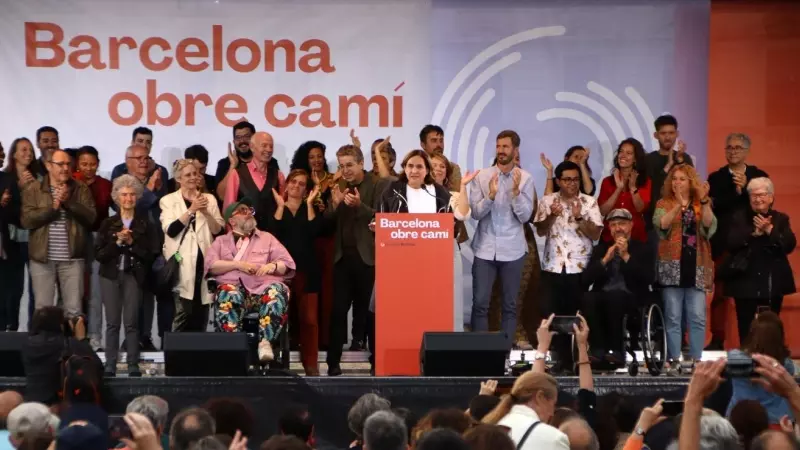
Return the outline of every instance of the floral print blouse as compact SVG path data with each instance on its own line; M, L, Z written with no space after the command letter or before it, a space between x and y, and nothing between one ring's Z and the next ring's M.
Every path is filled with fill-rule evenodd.
M571 205L567 204L558 192L543 197L539 202L534 221L534 225L545 221L551 213L551 207L555 201L561 201L563 205L562 213L555 221L547 234L542 264L542 270L554 273L561 273L565 268L565 273L570 274L581 273L587 266L592 252L593 240L578 231L579 222L573 217ZM577 198L581 203L581 217L602 228L603 222L597 202L594 197L581 193Z

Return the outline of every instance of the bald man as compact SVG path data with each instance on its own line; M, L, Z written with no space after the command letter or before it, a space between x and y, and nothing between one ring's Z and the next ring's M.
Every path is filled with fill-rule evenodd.
M0 427L3 431L7 429L7 420L9 413L23 402L23 397L17 391L5 391L0 394ZM1 435L8 432L0 432L0 442L4 442Z
M283 173L279 169L277 162L273 159L274 143L273 137L268 132L257 132L251 137L250 147L252 154L252 160L245 164L240 164L228 174L226 185L223 208L246 197L250 199L255 206L255 214L258 230L269 231L268 222L275 212L277 207L273 193L273 189L278 192L282 191L285 180Z
M580 418L575 418L565 421L559 428L560 431L567 435L570 445L570 450L599 450L599 444L598 439L595 433L586 421Z
M56 285L58 281L65 311L69 318L82 313L83 279L85 259L87 255L88 230L94 223L96 216L95 203L89 187L83 183L74 181L70 170L71 158L64 150L54 150L46 162L48 174L42 180L24 190L22 198L21 226L30 231L29 246L30 269L36 309L54 304Z

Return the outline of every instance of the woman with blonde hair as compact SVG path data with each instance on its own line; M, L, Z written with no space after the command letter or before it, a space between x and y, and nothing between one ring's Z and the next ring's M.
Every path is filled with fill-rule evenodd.
M505 394L496 408L482 419L482 423L503 426L509 428L509 435L519 450L533 450L543 447L569 449L569 442L567 436L557 429L547 424L555 411L557 396L558 384L555 378L545 373L529 371L517 378L509 394Z
M685 319L688 324L690 349L688 358L691 363L701 358L705 337L705 294L712 289L714 268L709 240L716 231L717 220L713 213L708 195L709 185L700 181L694 168L686 165L677 165L670 170L663 185L662 196L655 208L653 223L660 237L657 265L657 280L662 289L667 335L667 355L671 362L666 374L677 375L682 343L682 325Z
M213 300L213 295L209 291L203 277L205 255L213 241L213 237L223 229L224 223L216 199L211 194L201 193L201 175L193 160L181 159L174 164L173 173L180 186L179 190L163 197L160 201L161 214L160 219L165 236L163 255L167 260L178 251L179 255L179 279L174 289L177 295L175 302L176 309L172 327L172 331L206 331L209 315L209 306Z

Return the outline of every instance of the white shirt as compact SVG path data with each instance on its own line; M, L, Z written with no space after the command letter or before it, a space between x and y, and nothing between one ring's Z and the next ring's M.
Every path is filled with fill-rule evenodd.
M406 196L409 213L438 213L437 209L435 193L435 189L433 185L429 185L425 186L427 190L420 188L413 188L407 185Z
M593 240L577 231L579 223L573 216L571 206L562 201L561 193L557 192L543 197L539 203L533 224L541 223L551 215L551 207L555 201L561 201L563 206L562 213L555 221L547 234L542 264L542 270L561 274L564 267L567 274L574 274L581 273L587 267L593 248ZM594 197L580 193L578 198L581 203L581 217L602 228L603 222L598 205Z
M531 432L519 450L570 450L568 436L556 428L542 422ZM498 425L510 428L509 437L518 445L524 435L533 423L541 421L534 410L524 405L514 405L508 414L499 421Z

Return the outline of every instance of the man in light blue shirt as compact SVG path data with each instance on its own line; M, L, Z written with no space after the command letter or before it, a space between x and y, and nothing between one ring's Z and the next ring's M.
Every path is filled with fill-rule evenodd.
M480 171L470 188L469 199L473 218L479 222L472 243L474 258L472 269L473 279L473 304L471 316L471 331L488 331L488 311L494 278L499 274L502 288L502 328L505 333L509 348L514 344L517 318L517 299L527 247L523 228L531 218L536 200L536 194L531 174L514 165L514 159L520 148L520 136L512 130L506 130L499 133L496 139L497 165Z

